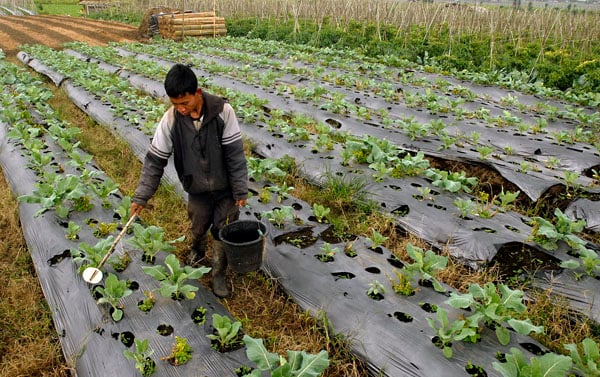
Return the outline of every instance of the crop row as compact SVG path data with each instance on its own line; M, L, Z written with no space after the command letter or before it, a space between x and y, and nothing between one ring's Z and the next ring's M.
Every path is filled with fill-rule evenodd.
M416 156L407 155L402 160L394 159L394 156L398 154L398 150L388 143L381 143L386 141L379 141L367 137L360 140L349 138L344 138L342 143L346 146L340 153L345 152L349 157L358 156L363 156L357 162L369 163L372 169L378 165L377 159L388 160L389 164L395 168L404 167L404 175L418 175L419 173L424 173L433 185L446 191L455 192L463 190L470 191L470 186L475 182L471 182L463 175L433 170L428 168L427 160L423 160L422 155L417 154ZM474 227L474 234L478 234L477 229L488 229L490 234L490 238L496 242L500 233L489 224L485 224L485 219L488 219L495 216L499 220L501 212L506 212L515 195L511 193L501 192L498 197L490 198L486 198L480 193L473 199L458 199L450 200L451 205L456 207L460 210L459 215L462 219L470 220L469 215L476 214L484 223L481 227ZM577 264L586 266L584 272L593 276L595 273L598 259L594 251L586 247L582 247L573 253L578 255L582 258L582 262L577 262L570 259L562 265L565 267L575 267L579 265ZM531 234L531 238L539 240L536 233L539 228L532 220L532 228L519 230L523 225L519 219L516 224L510 226L510 228L521 233ZM412 196L416 198L422 198L417 202L422 204L424 198L431 197L430 200L425 201L428 207L434 199L428 194L427 183L418 183L419 191ZM235 101L240 98L248 99L248 97L241 96L230 90L228 92L235 106ZM414 228L414 213L405 220L407 221L402 224L411 223ZM525 242L524 238L509 235L508 238L512 238L521 242ZM442 197L437 193L437 208L443 208L440 206ZM296 139L292 139L292 135L288 133L290 143L303 138L296 136ZM383 180L383 176L373 175L376 182ZM305 169L312 172L322 170L319 166L315 166L314 169ZM431 239L440 239L440 233L431 235ZM320 139L322 143L323 137L312 139L317 146ZM389 209L393 214L397 207L393 207ZM405 184L398 182L397 187L405 186ZM413 212L416 207L411 204L410 208ZM307 161L310 157L306 156L301 159ZM254 114L259 110L256 104ZM300 126L294 129L304 130ZM498 199L497 203L501 207L496 207L496 199ZM425 213L431 210L425 207ZM313 147L313 152L320 149ZM347 165L347 162L342 161L342 165ZM417 213L416 218L423 217ZM271 115L274 115L275 111L271 111ZM509 221L505 217L502 221ZM151 66L150 62L144 65ZM448 235L449 240L453 235ZM244 102L244 106L247 106L247 102ZM256 139L264 138L264 135ZM579 245L585 245L581 241ZM284 156L279 154L278 158ZM322 163L316 161L317 165ZM449 221L453 222L452 217ZM477 252L482 253L479 249ZM480 243L478 246L484 245ZM491 251L492 255L495 251ZM574 276L578 276L579 272Z
M378 290L378 288L376 284L375 284L371 287L374 288L375 292L376 291ZM441 319L440 320L441 322Z

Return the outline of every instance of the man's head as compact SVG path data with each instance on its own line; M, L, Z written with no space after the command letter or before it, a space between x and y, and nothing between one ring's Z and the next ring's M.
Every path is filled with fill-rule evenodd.
M200 111L202 97L201 92L198 88L197 77L191 68L183 64L175 64L169 71L166 76L164 83L165 90L176 110L183 115L189 115Z
M191 68L186 65L177 63L171 68L167 74L164 83L165 91L170 98L177 98L186 94L195 94L198 87L197 77Z

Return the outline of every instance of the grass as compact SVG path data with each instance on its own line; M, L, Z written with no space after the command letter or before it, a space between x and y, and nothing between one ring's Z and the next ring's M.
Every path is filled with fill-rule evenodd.
M39 14L44 15L67 15L76 17L81 15L83 10L81 5L70 3L42 3L38 2L35 9Z
M67 367L61 352L60 342L53 325L50 311L46 303L25 242L20 225L17 208L19 208L3 175L0 179L0 226L3 230L0 237L0 307L0 376L39 376L56 377L68 375Z

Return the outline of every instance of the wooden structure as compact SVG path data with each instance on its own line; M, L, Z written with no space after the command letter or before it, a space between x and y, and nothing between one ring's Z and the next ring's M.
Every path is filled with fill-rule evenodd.
M226 35L226 30L225 19L222 17L217 17L214 11L206 12L184 13L174 13L159 15L158 20L159 33L164 38L174 39L179 40L186 36L202 36L213 37Z
M107 1L80 0L78 4L82 6L83 7L82 12L86 14L84 15L89 15L90 13L100 11L107 8L111 6L111 4Z

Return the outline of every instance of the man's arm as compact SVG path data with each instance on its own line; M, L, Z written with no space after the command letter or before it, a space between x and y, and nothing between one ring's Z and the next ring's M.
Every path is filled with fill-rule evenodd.
M139 182L132 199L131 213L138 215L147 204L148 200L152 197L158 188L166 166L173 149L170 131L173 121L173 108L170 108L163 116L157 127L150 147L145 157Z
M248 193L248 183L247 164L244 152L243 143L238 121L236 117L233 109L230 104L226 103L221 114L225 124L223 132L222 145L227 172L236 204L239 206L245 205Z

